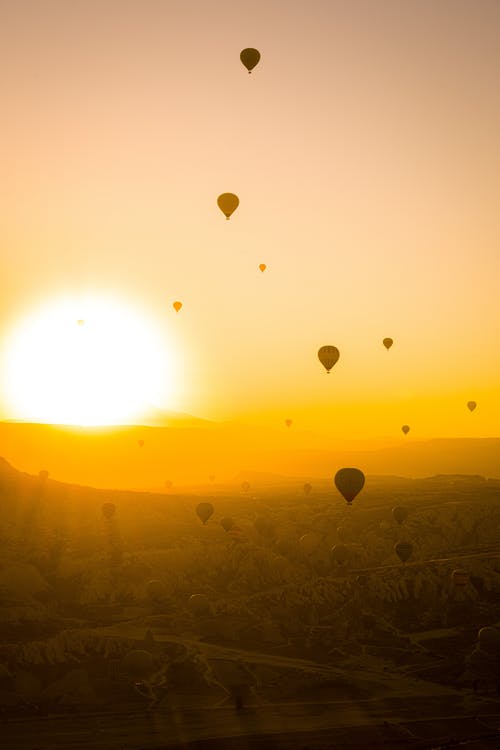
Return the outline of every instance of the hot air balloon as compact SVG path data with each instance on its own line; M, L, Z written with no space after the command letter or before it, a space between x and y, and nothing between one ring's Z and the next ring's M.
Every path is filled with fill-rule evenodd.
M493 653L500 652L500 630L495 627L485 627L480 629L478 635L478 639L481 646L486 651Z
M356 468L341 468L336 474L334 479L335 485L346 501L349 506L364 486L365 482L365 477L362 471Z
M291 421L293 420L288 418L288 419L285 420L285 423L288 428L291 427L291 426L293 422Z
M77 325L81 327L82 326L85 324L85 320L81 319L77 320Z
M235 194L229 193L224 193L218 196L217 203L220 209L224 214L228 220L239 204L239 198Z
M182 302L178 301L175 301L172 305L176 312L178 313L182 307Z
M476 409L477 403L474 401L469 401L467 404L468 409L472 412L473 411Z
M244 492L248 492L250 489L250 483L247 481L245 481L241 483L241 488Z
M466 570L461 569L457 569L452 572L452 580L454 585L458 587L462 587L467 585L469 581L469 576Z
M241 63L247 68L249 75L253 69L259 62L261 57L260 53L257 49L253 48L246 48L241 51L240 56Z
M318 351L318 358L325 368L328 374L339 358L339 350L334 346L326 345L328 346L322 346Z
M404 522L408 514L408 512L406 508L402 506L397 506L392 509L392 514L395 521L400 525Z
M388 351L392 346L393 344L393 339L391 338L384 338L383 340L383 344Z
M313 532L309 532L300 537L299 542L300 547L304 551L306 555L310 555L314 553L320 544L320 540L317 534Z
M200 519L205 525L214 512L214 508L212 504L208 502L202 502L197 505L196 509L196 513Z
M303 490L306 495L310 494L310 493L312 489L312 485L309 483L305 483L303 487Z
M230 531L234 526L234 521L232 518L228 517L223 517L220 522L221 525L226 532Z
M411 556L413 551L413 547L410 543L406 542L399 542L394 545L394 550L396 554L399 558L401 562L406 563Z
M210 605L207 597L203 594L194 594L189 597L188 603L189 607L194 614L201 616L206 615L210 613Z
M265 271L267 267L266 264L262 263L259 266L260 271L263 272Z
M149 599L153 602L159 602L165 599L167 591L166 592L166 587L162 581L155 579L153 579L146 584L146 592Z
M350 550L346 545L342 544L337 544L332 547L330 553L331 559L336 562L342 565L348 561L350 556Z
M137 442L140 448L141 446L141 449L144 445L144 440L140 439Z
M105 518L107 519L111 519L114 515L116 510L116 506L112 503L111 502L107 502L102 505L102 512Z
M410 429L411 428L407 425L403 425L401 429L402 429L402 431L406 436L409 433Z
M122 669L131 678L137 680L145 679L154 671L155 667L153 657L150 652L143 650L132 650L126 654L122 661Z

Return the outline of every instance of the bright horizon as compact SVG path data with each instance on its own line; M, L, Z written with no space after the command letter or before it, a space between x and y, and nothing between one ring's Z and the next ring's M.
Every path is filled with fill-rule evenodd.
M291 431L310 431L346 440L499 436L500 410L499 206L500 202L500 6L493 2L391 0L330 3L268 0L254 3L135 0L102 0L98 3L19 0L0 9L0 79L5 113L2 119L2 270L0 286L0 418L52 422L88 420L138 422L150 406L218 421L236 420L285 430L284 419L293 419ZM131 330L140 318L143 332L129 346L126 362L148 362L147 373L123 383L122 419L109 406L115 376L95 384L94 412L77 400L61 412L60 387L38 392L38 407L19 402L19 374L7 382L12 360L8 343L25 322L68 299L76 337L78 302L92 296L115 305L109 320L122 310ZM316 356L320 345L337 345L341 357L328 376ZM241 203L228 222L217 207L218 194L236 192ZM238 59L241 48L258 47L262 58L250 77ZM64 348L55 329L48 337L64 363ZM98 372L102 347L92 352L89 371ZM139 344L151 335L156 344L145 355ZM40 374L32 362L15 373ZM381 343L387 335L395 340L388 352ZM403 423L412 427L407 438L400 433ZM470 400L478 402L473 414L466 407Z

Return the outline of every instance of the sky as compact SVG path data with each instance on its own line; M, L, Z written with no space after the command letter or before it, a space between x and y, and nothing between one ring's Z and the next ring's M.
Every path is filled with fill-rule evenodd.
M138 339L128 341L129 319L124 314L125 369L138 361L160 373L159 381L141 395L153 406L215 420L276 425L293 418L293 427L351 439L401 435L401 424L411 424L410 437L498 436L500 405L500 4L495 0L253 0L20 0L0 3L1 172L0 189L0 419L35 418L13 397L20 375L6 377L20 328L52 308L89 319L96 310L86 302L96 297L144 319L163 361L142 359ZM40 369L49 374L56 359L33 345L37 360L26 360L25 371L34 382ZM328 377L317 358L318 347L329 344L339 348L340 359ZM217 195L236 192L241 204L228 222L218 210ZM262 60L250 76L238 58L243 47L259 48ZM66 340L55 338L46 351L59 347L58 373L72 355ZM380 343L387 335L395 340L389 352ZM102 365L96 358L88 366L99 374ZM465 406L470 399L479 404L472 414ZM177 299L184 304L179 314L171 306ZM53 421L65 420L55 408ZM32 325L32 342L41 339Z

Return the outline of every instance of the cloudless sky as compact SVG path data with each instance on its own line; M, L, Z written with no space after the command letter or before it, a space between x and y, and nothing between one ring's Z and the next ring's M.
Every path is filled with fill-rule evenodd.
M293 417L295 426L352 438L399 434L403 422L418 436L497 436L500 411L500 3L493 0L100 0L18 0L0 3L0 87L2 104L0 150L0 328L5 334L24 316L60 296L95 291L116 296L147 313L161 328L173 363L174 393L163 407L214 419L276 424ZM341 360L327 377L316 352L323 343L338 346ZM216 206L221 192L237 192L241 205L228 223ZM240 49L251 46L261 50L261 62L249 76L239 61ZM386 335L396 342L388 353L380 343ZM3 398L1 416L16 417ZM471 415L464 405L473 398L479 406ZM171 309L174 299L185 305L178 315Z

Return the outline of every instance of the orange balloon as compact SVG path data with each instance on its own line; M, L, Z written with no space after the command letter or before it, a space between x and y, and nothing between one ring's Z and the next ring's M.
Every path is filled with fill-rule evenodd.
M175 301L173 304L173 306L177 313L178 312L179 312L182 307L182 303L179 301Z
M259 265L259 270L260 268L261 272L263 272L265 271L267 266L265 265L267 264L262 263Z

